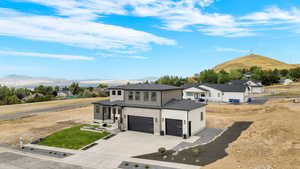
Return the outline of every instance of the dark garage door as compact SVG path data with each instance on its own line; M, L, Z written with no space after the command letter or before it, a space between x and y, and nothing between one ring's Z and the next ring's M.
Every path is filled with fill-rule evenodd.
M153 135L154 131L153 118L148 117L134 116L128 116L128 130L137 131L141 132L152 133Z
M166 135L181 136L182 136L182 120L168 119L166 119Z

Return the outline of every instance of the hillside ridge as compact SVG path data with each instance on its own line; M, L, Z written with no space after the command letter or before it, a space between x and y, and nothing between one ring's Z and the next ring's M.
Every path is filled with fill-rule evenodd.
M213 70L218 71L223 70L221 69L228 71L236 69L251 68L249 67L256 66L261 68L264 70L269 70L277 68L278 69L288 69L295 68L300 66L299 64L288 64L284 62L271 58L264 56L255 54L252 54L244 56L225 62L217 65L213 68Z

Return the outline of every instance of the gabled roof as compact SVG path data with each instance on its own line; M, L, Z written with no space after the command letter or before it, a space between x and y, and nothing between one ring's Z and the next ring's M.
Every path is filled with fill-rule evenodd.
M248 86L246 86L242 84L203 84L201 85L205 86L219 90L223 92L245 92L247 87Z
M205 91L209 91L207 89L200 87L201 83L187 83L181 86L183 89L194 88L192 87Z
M114 89L129 90L143 90L158 91L175 90L180 90L183 88L174 86L162 84L131 84L129 85L125 85L108 88L110 89Z

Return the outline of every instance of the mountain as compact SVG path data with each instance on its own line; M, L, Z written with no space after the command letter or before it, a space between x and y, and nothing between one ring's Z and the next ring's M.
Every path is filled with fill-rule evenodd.
M218 65L213 68L215 71L219 71L223 69L227 71L229 71L235 69L249 68L253 66L257 66L262 68L264 70L268 70L277 68L278 69L289 69L293 68L298 67L300 66L299 64L288 64L271 58L264 56L254 54L250 54L250 55L240 57L236 59L231 60Z
M99 79L79 80L70 80L54 78L44 77L35 77L20 75L9 75L1 78L0 79L0 85L3 85L11 87L15 87L19 88L21 87L30 88L34 88L34 87L39 85L56 86L68 86L72 83L74 82L79 83L80 86L85 87L95 87L101 83L107 84L110 86L120 85L130 83L141 83L147 80L149 81L153 81L159 78L150 77L141 79L136 79L131 80L127 79L120 79L112 80L108 79L108 80Z

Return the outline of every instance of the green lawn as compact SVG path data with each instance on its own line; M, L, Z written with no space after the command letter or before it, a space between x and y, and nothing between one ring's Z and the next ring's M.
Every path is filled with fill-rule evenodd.
M41 145L71 149L79 149L89 144L106 136L110 134L106 132L100 133L85 131L81 131L80 128L85 125L81 125L70 128L68 128L50 135L45 138L45 140L37 144Z

